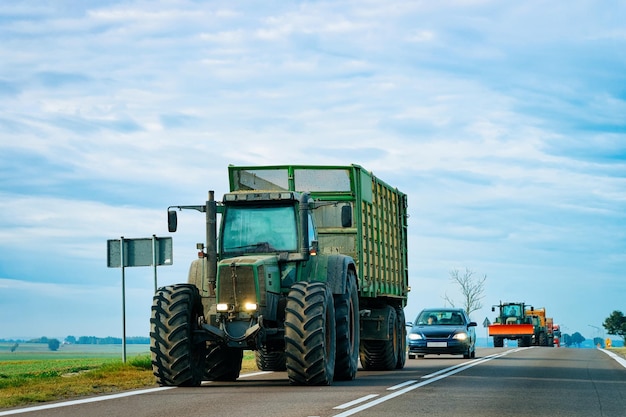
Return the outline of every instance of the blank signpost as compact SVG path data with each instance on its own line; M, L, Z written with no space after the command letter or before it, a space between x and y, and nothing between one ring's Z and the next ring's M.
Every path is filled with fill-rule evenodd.
M173 261L172 256L172 237L158 237L153 234L151 238L127 239L122 236L120 239L112 239L107 241L107 266L110 268L122 268L122 322L123 362L126 363L126 331L125 308L125 267L153 266L154 270L154 287L156 293L157 285L157 266L166 265L172 265Z

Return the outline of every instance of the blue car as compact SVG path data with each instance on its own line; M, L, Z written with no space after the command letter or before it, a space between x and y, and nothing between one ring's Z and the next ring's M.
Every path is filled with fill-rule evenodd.
M428 354L443 354L462 355L467 359L475 357L476 336L475 332L476 322L470 320L464 309L454 308L438 308L436 309L424 309L417 317L408 336L409 359L422 358Z

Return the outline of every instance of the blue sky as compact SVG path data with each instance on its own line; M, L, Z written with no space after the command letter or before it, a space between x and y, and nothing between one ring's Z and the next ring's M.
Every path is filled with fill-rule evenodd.
M106 240L126 237L173 236L175 264L158 268L159 286L184 281L198 241L203 241L203 215L187 212L179 217L179 233L167 233L166 207L176 204L202 204L211 188L219 198L227 189L227 164L359 164L409 195L409 262L412 291L406 313L411 320L422 308L443 305L445 295L458 299L458 290L449 280L449 270L467 268L487 278L483 309L472 314L475 321L493 320L492 303L520 300L543 308L570 333L578 331L588 338L602 335L601 322L615 309L626 312L626 49L625 3L609 0L600 7L592 0L507 2L484 0L408 1L66 1L43 2L26 0L0 3L0 329L0 337L122 336L121 270L106 267ZM126 269L126 335L148 335L153 282L152 267Z

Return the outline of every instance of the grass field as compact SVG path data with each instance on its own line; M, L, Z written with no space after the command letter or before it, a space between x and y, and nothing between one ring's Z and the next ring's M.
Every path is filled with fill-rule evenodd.
M127 361L122 363L122 345L64 345L57 351L49 351L47 344L22 343L11 353L11 343L0 343L0 409L58 400L71 399L98 394L104 394L139 388L157 386L152 372L148 345L127 345L126 353ZM242 367L242 373L257 370L253 352L245 351Z

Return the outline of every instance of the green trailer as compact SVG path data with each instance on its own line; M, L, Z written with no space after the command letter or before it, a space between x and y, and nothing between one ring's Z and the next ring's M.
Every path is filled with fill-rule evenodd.
M159 384L166 386L197 386L203 380L235 380L240 373L243 350L254 350L258 367L263 370L286 371L291 383L297 385L329 385L334 380L355 379L359 358L365 370L388 370L404 368L406 337L404 310L409 292L407 261L407 196L357 165L339 166L228 166L230 191L217 203L211 191L204 206L171 206L168 210L169 231L176 231L177 210L192 209L206 214L206 244L198 244L199 258L192 263L187 282L159 288L153 299L150 333L153 371Z

